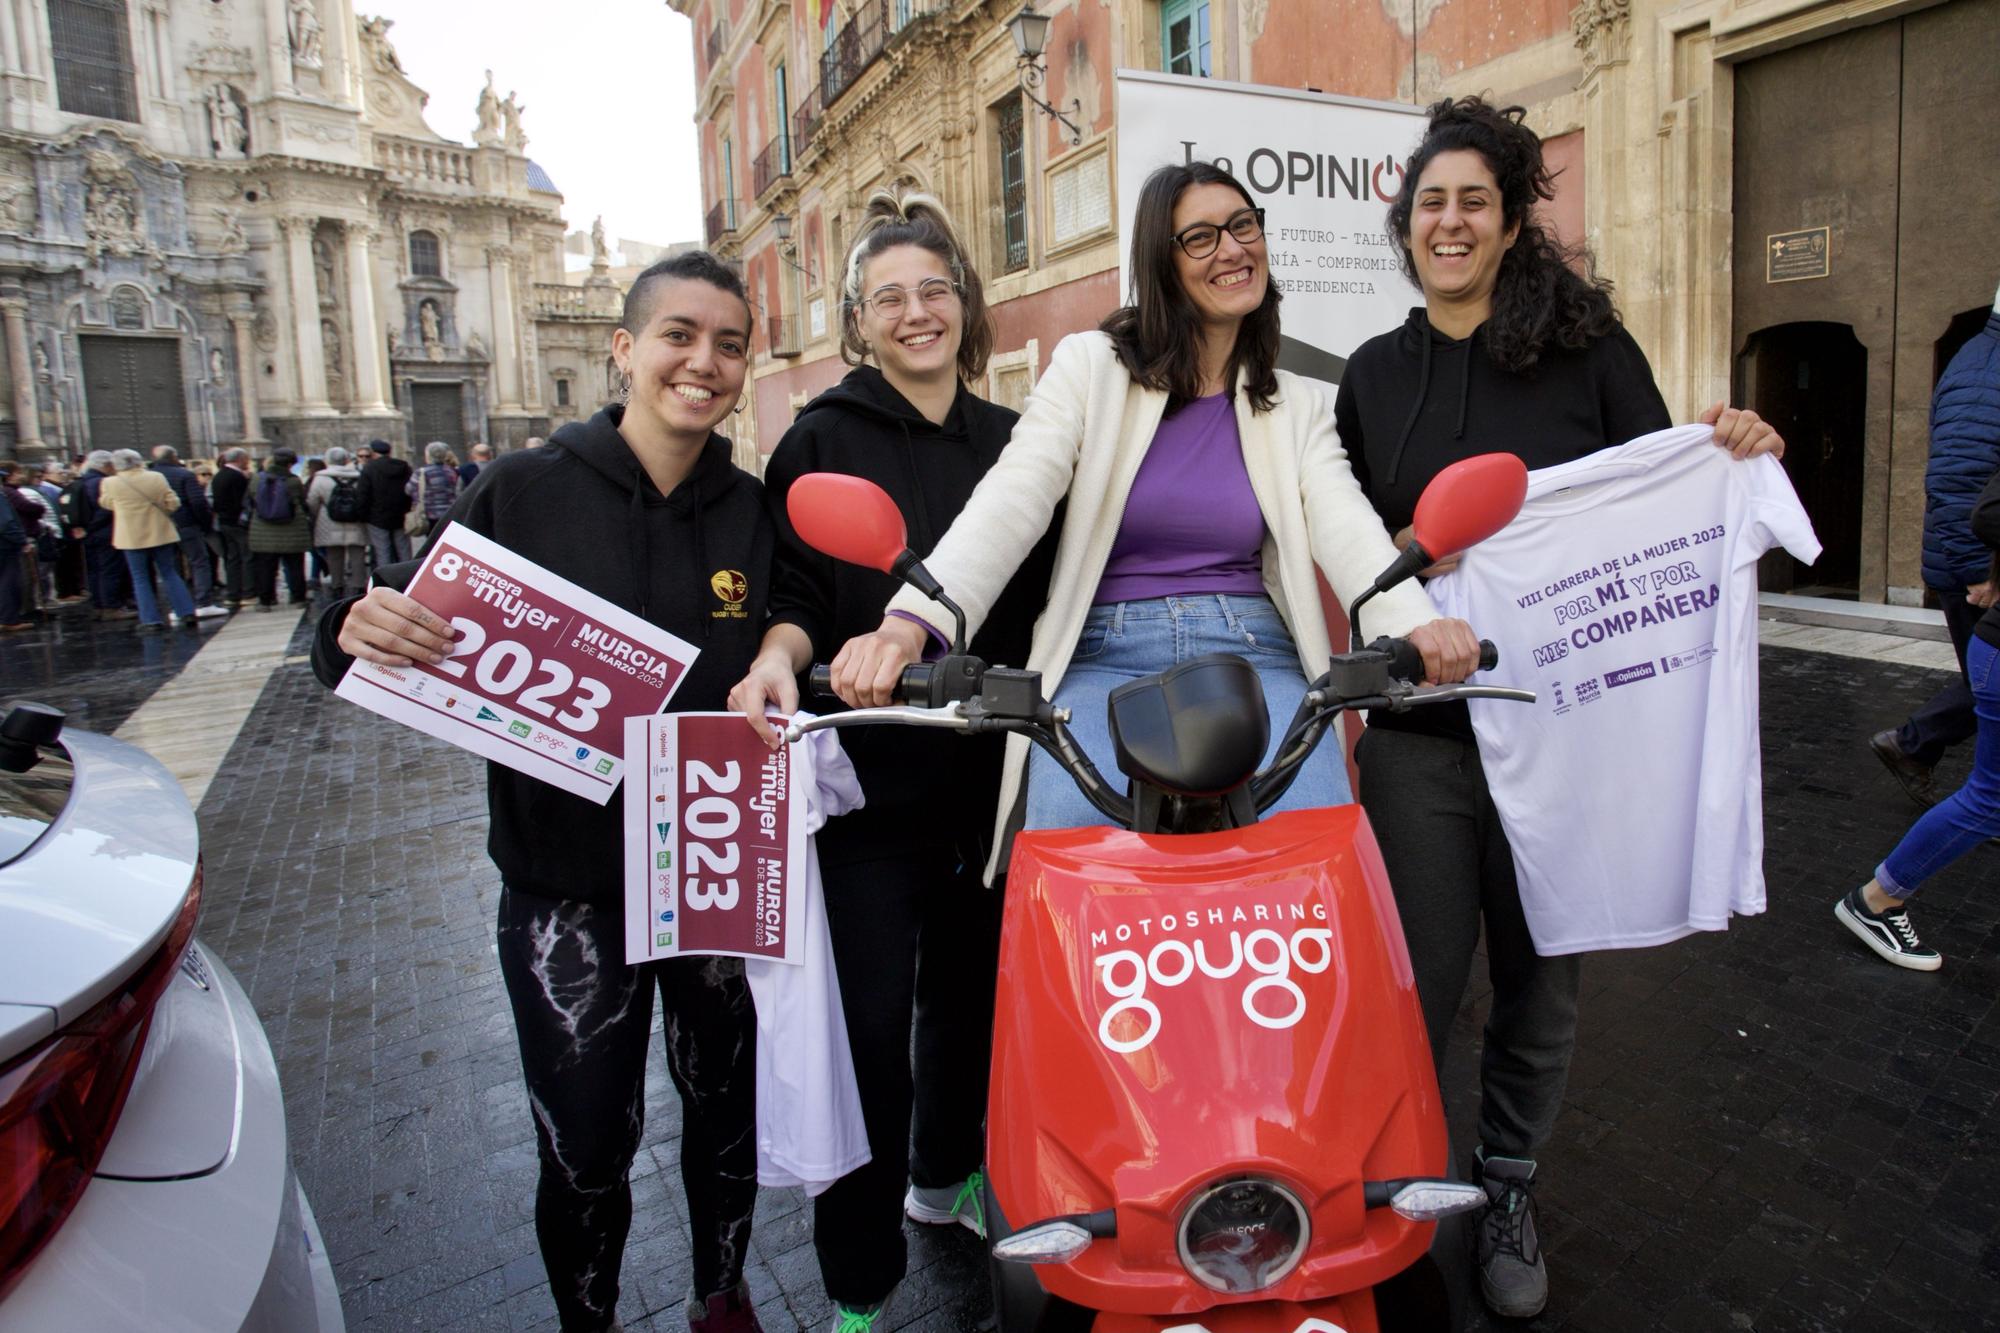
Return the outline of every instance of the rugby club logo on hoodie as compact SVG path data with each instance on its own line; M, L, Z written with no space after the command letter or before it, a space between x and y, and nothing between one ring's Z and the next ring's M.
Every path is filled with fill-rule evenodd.
M741 619L747 617L745 606L748 590L747 580L741 571L724 569L715 572L710 578L710 587L723 605L711 612L712 617Z

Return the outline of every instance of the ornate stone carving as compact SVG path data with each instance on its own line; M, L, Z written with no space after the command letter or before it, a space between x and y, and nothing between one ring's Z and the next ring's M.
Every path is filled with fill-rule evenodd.
M1245 0L1244 9L1245 20L1250 38L1253 41L1262 37L1268 21L1271 0Z
M249 140L247 109L234 90L228 84L217 82L204 100L207 113L210 143L217 158L227 160L240 160L247 155Z
M1449 0L1380 0L1382 11L1404 37L1411 37L1427 29L1432 18ZM1253 14L1254 34L1261 35L1266 15ZM1264 0L1259 8L1268 9L1269 0Z
M281 232L289 242L302 233L309 234L317 224L317 218L300 216L281 216L276 221Z
M502 106L493 82L493 73L489 68L486 72L486 83L480 94L476 107L477 123L474 135L474 144L484 147L500 147L504 141Z
M1582 0L1570 13L1575 44L1582 53L1586 73L1608 65L1625 62L1629 58L1630 36L1630 0Z
M323 30L312 0L288 0L287 13L287 27L291 56L296 65L316 70L323 66Z
M441 338L441 324L439 308L435 301L426 299L419 306L419 323L425 355L432 361L442 361L444 353Z
M209 354L209 361L210 381L218 386L225 386L228 382L228 378L225 360L222 351L218 349L212 349Z
M331 123L299 116L286 117L285 126L291 132L323 144L348 144L354 142L354 132L351 126Z
M320 325L324 369L330 392L343 380L342 340L337 323L330 319L322 319Z
M248 240L239 215L232 209L217 207L211 210L220 225L222 234L217 247L219 253L226 255L244 254L248 248Z
M394 21L385 17L378 17L373 19L363 19L360 24L360 33L363 50L373 68L382 73L405 73L397 53L387 37L388 30L393 26Z
M475 359L487 359L488 351L483 340L476 330L467 335L465 342L465 348L468 356Z
M525 150L528 141L521 124L521 116L525 109L517 101L515 92L511 90L500 106L504 123L504 145L510 152L521 152Z
M136 180L115 155L105 150L93 148L86 155L84 224L88 257L93 261L102 254L133 255L150 249L143 230L141 208Z
M598 214L591 229L592 267L608 266L609 260L605 230L602 216Z
M332 246L322 237L314 237L311 248L319 304L322 309L329 309L335 306L337 299L336 277Z
M206 46L192 48L186 65L189 71L197 74L247 76L255 73L254 53L250 48L231 45L223 41Z
M30 231L35 226L37 197L35 186L30 179L0 185L0 229Z
M145 295L138 289L130 286L120 286L111 295L108 302L108 313L113 327L122 330L144 330L147 326Z
M279 332L276 318L269 309L260 307L256 311L253 322L253 340L258 348L267 353L275 351L279 341Z

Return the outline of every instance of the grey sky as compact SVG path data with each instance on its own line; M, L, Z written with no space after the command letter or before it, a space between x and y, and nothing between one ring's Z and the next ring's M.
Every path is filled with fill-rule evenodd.
M600 212L613 243L620 236L663 244L698 239L701 225L698 148L693 118L692 24L659 0L480 0L361 0L357 12L394 19L390 37L411 80L431 94L425 118L439 135L469 143L476 120L475 106L489 68L502 98L513 90L521 103L529 156L542 165L565 196L564 215L570 227L587 229Z

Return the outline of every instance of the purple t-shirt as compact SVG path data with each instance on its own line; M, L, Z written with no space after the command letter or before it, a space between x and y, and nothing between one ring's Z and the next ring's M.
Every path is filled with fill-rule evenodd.
M1232 403L1226 394L1191 400L1160 425L1139 468L1094 603L1099 604L1193 594L1266 595L1260 566L1265 524L1247 473Z

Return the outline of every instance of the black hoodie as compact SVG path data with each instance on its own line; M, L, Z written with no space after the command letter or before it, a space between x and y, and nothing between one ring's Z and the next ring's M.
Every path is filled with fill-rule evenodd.
M814 661L829 662L848 639L878 628L887 602L901 584L891 576L821 556L800 542L784 511L790 485L805 472L828 471L864 477L883 487L902 511L913 550L928 555L1010 439L1017 413L974 396L962 386L943 425L931 423L873 367L863 366L806 405L774 451L765 474L766 496L778 542L771 599L772 620L796 625L812 640ZM863 809L830 822L817 838L823 863L862 861L909 844L950 845L982 864L998 797L1003 745L1000 737L968 738L884 725L841 732L867 800ZM969 647L990 663L1017 666L1026 661L1033 625L1045 604L1060 516L1006 589ZM835 701L802 697L802 706L820 713L841 710Z
M689 641L701 651L669 703L673 711L719 711L754 657L766 614L772 541L758 481L732 465L729 441L713 435L689 475L666 497L661 496L616 428L624 409L615 405L582 422L566 424L541 449L515 452L483 467L447 516L530 561ZM508 885L541 895L617 905L623 893L622 793L603 806L499 765L489 764L489 854ZM323 684L336 685L352 661L336 644L350 601L337 604L321 618L313 651L314 671ZM748 593L732 603L716 590L733 584L712 577L723 570L741 573ZM416 573L413 562L378 571L378 580L400 588Z
M1622 326L1576 350L1547 347L1532 370L1520 374L1501 369L1486 352L1484 324L1465 339L1453 339L1430 326L1424 308L1416 307L1402 327L1361 344L1349 361L1336 397L1336 425L1355 477L1393 535L1409 525L1423 488L1443 467L1467 457L1490 452L1513 452L1532 469L1560 465L1673 424L1642 351ZM1371 725L1469 738L1472 733L1464 704L1453 704L1371 717Z

